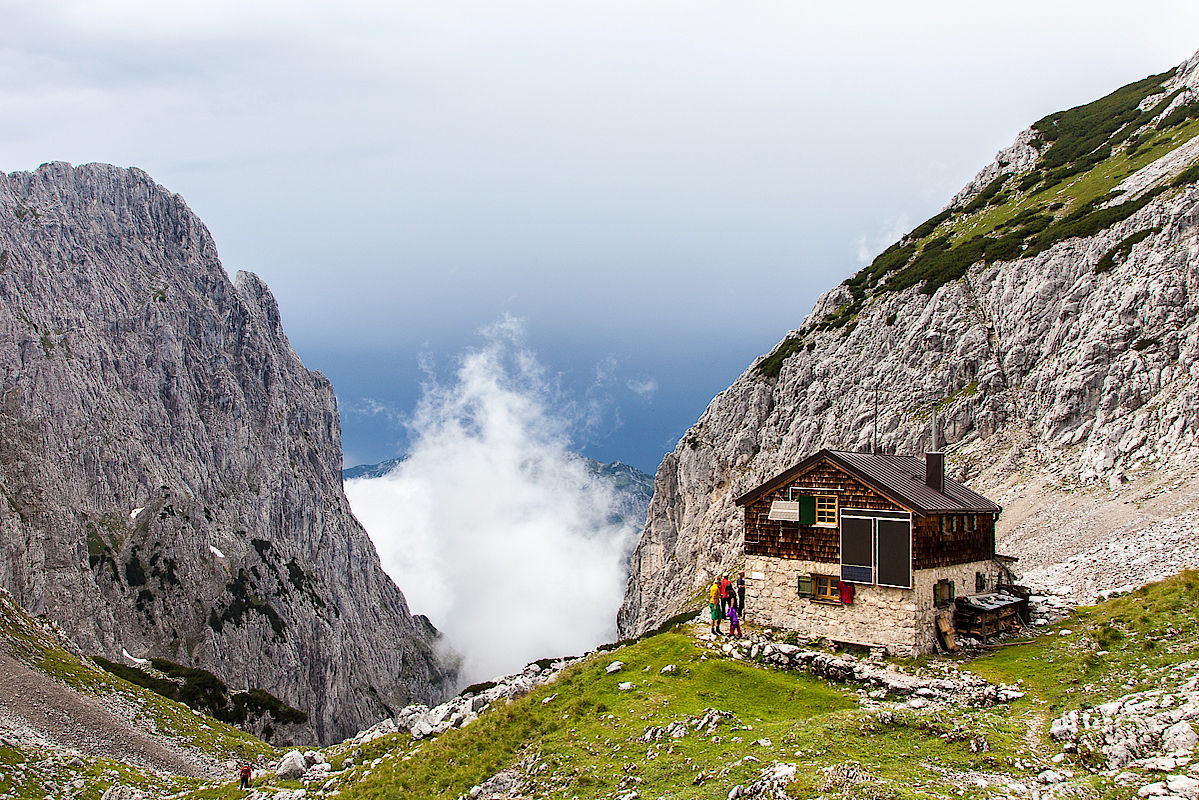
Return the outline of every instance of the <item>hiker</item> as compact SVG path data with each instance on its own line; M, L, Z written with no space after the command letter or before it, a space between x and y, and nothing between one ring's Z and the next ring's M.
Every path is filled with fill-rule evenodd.
M252 770L251 766L248 762L244 762L241 766L239 771L240 779L240 789L247 789L251 788L251 780Z
M741 638L743 634L740 623L740 619L735 605L730 606L729 615L730 624L729 635L730 637Z
M717 579L710 588L709 594L710 596L710 612L712 621L711 632L714 635L721 635L720 625L720 621L723 617L720 608L720 594L719 579Z
M735 589L737 601L737 609L739 616L744 617L745 601L745 573L741 571L736 582L736 587Z
M729 608L731 604L731 583L726 575L720 576L720 591L722 610L727 617Z

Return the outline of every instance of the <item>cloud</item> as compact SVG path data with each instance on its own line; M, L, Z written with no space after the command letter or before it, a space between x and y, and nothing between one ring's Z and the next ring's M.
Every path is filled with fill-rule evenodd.
M651 400L658 390L658 385L656 381L651 378L645 379L631 379L626 382L627 388L635 394L648 401Z
M856 261L859 267L867 265L880 253L913 228L910 217L907 213L900 213L884 222L872 235L862 234L852 243Z
M555 411L556 388L533 353L524 344L523 323L507 316L484 332L485 345L465 353L449 382L428 381L410 423L412 444L407 459L386 477L347 481L346 496L378 549L386 570L404 591L413 610L429 616L463 657L463 682L473 682L510 672L537 658L579 653L615 636L614 619L624 588L626 560L637 531L608 523L616 499L610 487L592 476L569 447L570 420Z
M403 414L393 406L371 397L362 397L357 400L345 403L341 410L346 414L361 417L377 417L385 419L389 424L396 425L402 424L404 420Z

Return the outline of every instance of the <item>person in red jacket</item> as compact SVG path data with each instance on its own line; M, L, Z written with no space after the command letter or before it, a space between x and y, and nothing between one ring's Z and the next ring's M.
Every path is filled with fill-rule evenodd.
M727 575L722 575L720 579L720 594L723 613L727 616L731 603L732 595L731 588L732 584Z
M241 765L239 772L241 789L247 789L251 788L252 767L247 761Z

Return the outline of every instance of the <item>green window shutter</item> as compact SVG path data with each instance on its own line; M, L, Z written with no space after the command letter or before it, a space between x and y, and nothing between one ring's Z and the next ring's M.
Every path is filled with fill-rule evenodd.
M800 574L798 577L798 592L799 596L810 597L813 593L813 582L811 574Z
M946 599L951 601L956 598L955 584L952 580L949 583L949 597Z
M816 507L817 505L815 496L801 496L798 498L799 508L799 524L815 524L816 520Z

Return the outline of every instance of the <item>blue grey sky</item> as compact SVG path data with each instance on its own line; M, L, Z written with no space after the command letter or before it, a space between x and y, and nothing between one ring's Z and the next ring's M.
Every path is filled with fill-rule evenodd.
M341 403L347 464L381 461L406 449L405 427L427 374L447 375L484 328L509 315L523 319L528 345L555 380L579 450L603 460L624 460L650 472L717 392L804 318L815 297L933 212L1024 127L1046 113L1095 99L1122 84L1171 67L1199 49L1199 3L1013 2L811 3L701 0L325 3L0 0L0 168L12 172L52 160L137 165L184 198L211 228L226 268L253 270L267 281L279 300L290 339L307 364L332 378Z

